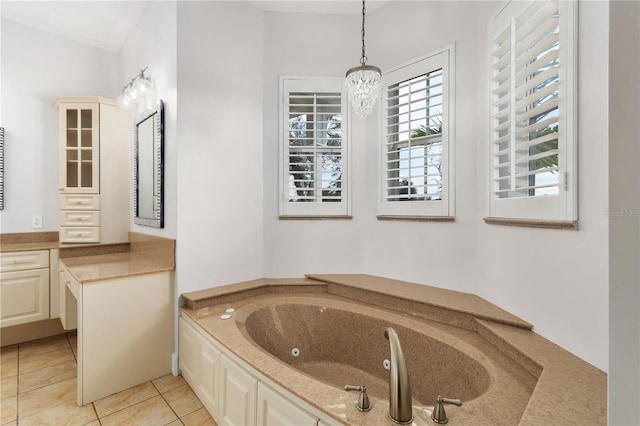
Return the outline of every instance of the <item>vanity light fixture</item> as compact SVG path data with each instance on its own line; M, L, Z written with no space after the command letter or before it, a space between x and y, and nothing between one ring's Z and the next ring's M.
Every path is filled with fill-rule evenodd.
M139 74L135 77L123 88L122 93L117 99L117 102L120 107L124 109L129 109L140 100L149 94L152 86L151 80L147 77L144 74L148 67L143 68Z
M365 0L362 0L362 55L360 61L361 65L349 69L346 74L345 86L348 92L348 96L352 103L352 108L355 113L362 118L364 118L371 113L377 99L380 95L381 75L381 71L377 66L366 65L367 58L365 54Z

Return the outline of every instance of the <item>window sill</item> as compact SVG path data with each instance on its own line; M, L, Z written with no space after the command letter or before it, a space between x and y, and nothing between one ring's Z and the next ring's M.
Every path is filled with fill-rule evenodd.
M565 221L559 220L548 220L526 219L505 218L495 217L485 217L484 220L486 224L498 225L522 227L543 228L548 229L571 230L578 230L579 228L577 219L576 221L569 220Z
M306 216L284 215L280 215L278 220L351 220L352 216L348 215L330 216Z
M430 222L454 222L456 217L448 216L408 216L386 215L378 215L377 218L378 220L397 221L407 221Z

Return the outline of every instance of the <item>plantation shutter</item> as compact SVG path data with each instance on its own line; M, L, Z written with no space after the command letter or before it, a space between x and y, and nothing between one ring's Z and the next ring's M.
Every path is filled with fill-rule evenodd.
M330 79L282 79L283 97L281 128L283 166L281 177L281 215L315 215L320 216L349 215L347 179L346 121L343 113L346 109L342 80Z
M448 161L450 149L449 139L450 93L450 68L449 57L452 51L447 49L387 72L383 73L383 88L382 129L383 139L381 161L382 169L380 215L399 216L446 216L454 212L449 207L448 188L450 171Z
M500 216L501 208L504 216L564 219L572 215L573 207L567 204L571 197L566 194L572 154L573 118L575 105L572 101L574 83L572 75L573 63L572 17L564 16L571 14L571 5L562 5L556 0L543 1L512 2L496 17L492 42L491 92L491 173L492 215ZM538 208L531 203L522 212L524 204L513 203L508 207L498 207L505 200L534 197L545 198Z

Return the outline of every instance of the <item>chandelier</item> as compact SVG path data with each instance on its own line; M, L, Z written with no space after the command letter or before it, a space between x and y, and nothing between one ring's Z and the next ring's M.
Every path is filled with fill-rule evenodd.
M381 70L377 67L366 64L367 58L365 54L365 0L362 1L362 55L360 61L361 65L349 69L346 74L345 86L348 92L348 96L352 103L352 108L355 113L362 118L364 118L371 113L376 101L380 94L381 74Z

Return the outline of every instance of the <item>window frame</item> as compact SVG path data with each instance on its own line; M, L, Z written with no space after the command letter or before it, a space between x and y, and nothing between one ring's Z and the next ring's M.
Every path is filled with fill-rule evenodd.
M278 187L279 201L279 219L351 218L351 152L350 111L343 77L291 76L285 75L279 77L279 92L280 96L278 128L279 152L279 183ZM290 202L289 197L289 125L289 112L287 105L289 94L294 92L325 93L340 93L341 125L341 146L339 150L342 156L341 173L341 201L335 202ZM338 151L335 147L330 150Z
M383 72L380 114L380 142L378 152L379 178L378 219L441 220L453 220L455 216L455 59L455 44L451 44L409 61L403 64ZM433 72L442 69L442 121L441 142L442 149L441 196L440 200L416 200L388 201L388 154L387 145L388 137L387 133L388 121L388 89L393 86ZM422 136L427 140L433 136Z
M487 80L488 106L488 192L489 198L487 223L501 223L499 219L505 219L505 224L541 227L543 221L548 221L555 228L577 228L578 212L577 115L578 45L578 2L572 2L553 0L558 6L559 14L559 48L558 127L558 195L530 195L500 198L496 192L497 165L496 158L496 138L493 117L498 111L494 103L498 100L497 95L492 93L498 85L491 79L498 73L493 67L497 61L493 55L496 49L494 39L518 18L530 3L511 0L504 3L488 23L488 76ZM514 96L511 90L522 86L509 86L509 94L513 106ZM512 145L515 141L515 134L510 133L509 140ZM513 55L509 62L513 68Z

